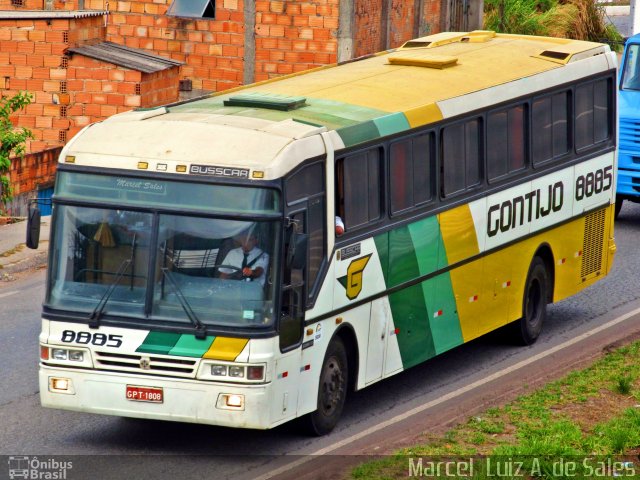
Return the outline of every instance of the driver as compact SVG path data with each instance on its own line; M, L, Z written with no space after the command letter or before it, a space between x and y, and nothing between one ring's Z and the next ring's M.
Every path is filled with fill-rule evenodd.
M252 231L241 238L241 246L237 248L230 250L221 264L221 269L219 267L220 277L224 279L240 279L246 281L257 281L264 287L266 277L265 273L268 267L269 259L269 255L257 247L257 237ZM237 268L237 270L230 268L223 268L227 266Z

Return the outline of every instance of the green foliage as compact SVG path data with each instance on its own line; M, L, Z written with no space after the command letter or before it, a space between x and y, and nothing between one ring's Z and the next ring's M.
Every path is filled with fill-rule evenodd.
M502 33L541 35L610 43L614 49L621 49L623 38L616 29L605 21L604 8L601 4L592 0L485 0L484 7L484 28Z
M11 115L21 110L31 103L33 98L31 94L27 92L19 92L12 97L4 97L0 98L0 209L4 209L5 204L12 198L12 193L8 175L10 169L12 156L23 156L25 152L25 143L27 139L32 138L32 133L24 127L19 129L15 128L10 119Z

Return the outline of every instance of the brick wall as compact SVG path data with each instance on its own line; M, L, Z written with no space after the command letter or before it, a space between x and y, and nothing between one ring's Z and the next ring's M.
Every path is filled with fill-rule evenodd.
M216 0L215 19L195 19L179 18L165 15L171 0L140 0L138 1L113 1L109 3L110 14L108 19L107 40L134 48L146 49L162 56L185 62L181 70L181 77L193 80L193 88L217 91L242 85L244 65L244 17L242 0ZM85 7L91 9L104 9L104 0L85 0Z
M79 19L23 20L0 20L0 87L3 96L11 96L20 91L27 91L33 94L34 100L26 109L11 118L15 126L31 129L34 138L27 143L27 152L38 152L64 143L68 137L69 121L65 116L65 106L69 106L68 93L68 72L65 51L70 45L80 45L85 41L98 39L105 34L101 17L90 17Z
M442 0L424 0L422 12L416 12L421 2L417 1L395 0L356 0L354 7L354 56L358 57L386 49L395 48L413 38L439 32L441 20L440 16Z
M68 61L67 78L67 88L69 93L65 100L68 106L66 111L69 133L69 139L88 124L105 119L112 115L143 106L150 107L177 101L178 95L179 67L175 67L155 73L147 74L94 59L75 53Z
M283 74L289 74L332 63L337 62L337 36L339 13L339 0L330 1L324 0L287 1L259 0L256 3L256 20L255 24L256 52L255 81L259 81Z
M383 28L382 16L383 12L383 3L388 0L356 0L354 6L354 56L355 58L385 49L386 37L386 27Z
M9 174L13 190L13 200L8 203L7 208L7 212L9 216L26 216L28 203L28 199L33 196L38 187L52 185L54 181L58 157L62 147L59 147L35 153L25 155L24 158L13 158Z

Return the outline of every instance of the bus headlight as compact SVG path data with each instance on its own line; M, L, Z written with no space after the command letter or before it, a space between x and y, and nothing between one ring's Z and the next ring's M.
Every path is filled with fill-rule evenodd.
M47 363L65 365L77 367L92 367L91 355L88 350L75 348L71 349L55 347L50 347L42 344L40 347L41 352L40 355L41 360Z
M225 365L221 365L213 364L215 365L211 365L211 375L216 376L227 376L227 366Z
M203 362L199 369L197 377L202 380L213 380L243 383L261 383L265 381L266 375L266 364L253 365L231 364Z
M74 395L75 391L73 383L70 378L60 377L49 377L49 392L56 393Z
M229 410L245 410L245 399L244 395L240 394L219 394L216 407L220 409Z

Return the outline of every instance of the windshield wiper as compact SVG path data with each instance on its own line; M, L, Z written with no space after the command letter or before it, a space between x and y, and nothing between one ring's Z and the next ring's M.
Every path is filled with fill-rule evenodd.
M102 296L96 307L90 315L88 324L90 328L99 328L99 321L103 313L107 303L112 294L125 272L132 263L132 259L126 259L121 264L116 274L116 278Z
M161 270L173 288L175 292L180 304L191 322L195 327L195 337L199 339L205 339L207 334L206 328L199 319L184 296L177 283L171 275L170 271L164 266Z

